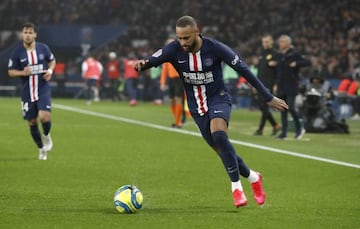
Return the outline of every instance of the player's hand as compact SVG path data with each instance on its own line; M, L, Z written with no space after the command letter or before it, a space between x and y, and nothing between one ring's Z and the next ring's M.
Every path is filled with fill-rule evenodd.
M28 66L26 66L23 71L23 76L29 76L31 73L30 67Z
M149 61L147 60L138 60L133 62L133 67L134 67L136 71L140 72L141 71L143 66Z
M45 81L49 81L52 77L53 72L52 69L48 69L44 74L43 77Z
M283 111L288 109L288 106L285 101L275 96L274 96L272 100L266 104L270 105L268 106L276 110L278 110Z

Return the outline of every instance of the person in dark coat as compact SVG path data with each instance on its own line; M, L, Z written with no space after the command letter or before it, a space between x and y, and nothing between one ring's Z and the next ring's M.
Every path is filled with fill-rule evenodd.
M289 106L289 109L281 112L282 129L281 133L278 137L278 139L284 139L287 137L288 117L288 111L292 116L294 121L295 127L295 139L301 139L305 133L305 130L300 122L300 117L296 107L295 106L295 98L299 92L299 69L306 66L310 66L310 61L306 59L292 46L292 42L291 38L287 35L281 35L279 39L279 49L280 51L278 59L277 70L277 95L282 99L286 101Z
M274 42L272 35L267 34L262 37L262 46L263 48L259 59L258 70L258 75L257 75L259 79L264 85L267 88L272 92L275 84L276 78L276 69L277 63L276 58L278 55L278 53L273 46ZM276 133L282 128L277 123L274 118L266 102L261 98L259 98L259 109L262 113L260 121L259 126L254 135L263 135L263 131L265 124L268 119L273 128L272 135L276 135Z

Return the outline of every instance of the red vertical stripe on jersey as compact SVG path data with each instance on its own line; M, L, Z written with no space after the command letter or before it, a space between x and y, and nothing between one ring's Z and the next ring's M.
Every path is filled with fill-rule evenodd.
M201 86L197 85L197 89L199 102L199 106L201 106L199 108L201 112L202 115L206 113L206 110L204 106L204 99L202 95L203 94ZM194 71L197 72L198 70L198 62L196 53L192 53L194 67Z
M204 99L202 95L202 90L201 86L198 85L197 87L199 99L199 102L201 113L204 114L206 113L206 110L204 106Z
M197 72L198 70L198 66L196 53L192 53L192 55L194 63L194 71Z

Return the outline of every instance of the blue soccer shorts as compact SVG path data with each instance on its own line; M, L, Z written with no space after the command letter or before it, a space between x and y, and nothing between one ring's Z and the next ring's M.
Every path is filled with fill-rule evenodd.
M41 110L51 112L51 101L50 90L44 90L39 92L39 97L38 101L31 102L31 100L22 99L21 103L23 119L26 120L30 120L36 118L37 118L39 110Z
M229 123L230 119L231 107L231 103L222 102L221 103L217 103L213 105L209 106L209 110L203 115L201 116L198 114L192 114L193 118L206 142L212 147L214 147L214 143L211 135L210 126L210 121L215 118L221 118L225 120L227 124Z

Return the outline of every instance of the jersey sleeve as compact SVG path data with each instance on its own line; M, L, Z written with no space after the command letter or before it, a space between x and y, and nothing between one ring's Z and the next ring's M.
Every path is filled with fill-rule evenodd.
M244 77L264 98L267 102L271 101L273 97L273 96L270 92L261 82L250 70L248 66L231 48L224 44L220 42L216 42L218 43L215 43L215 47L216 51L222 60L236 71L237 71L239 75Z
M45 57L47 62L51 62L51 61L55 60L54 54L53 54L48 46L44 44L44 48L46 52L46 53Z
M171 43L167 45L153 53L152 56L147 59L148 61L148 65L147 63L146 69L153 67L156 67L166 62L172 62L172 58L171 57L172 55L175 51L173 45L173 43Z
M8 64L8 70L23 70L21 69L20 68L20 64L19 59L16 54L17 52L15 51L17 50L13 51L9 59Z

